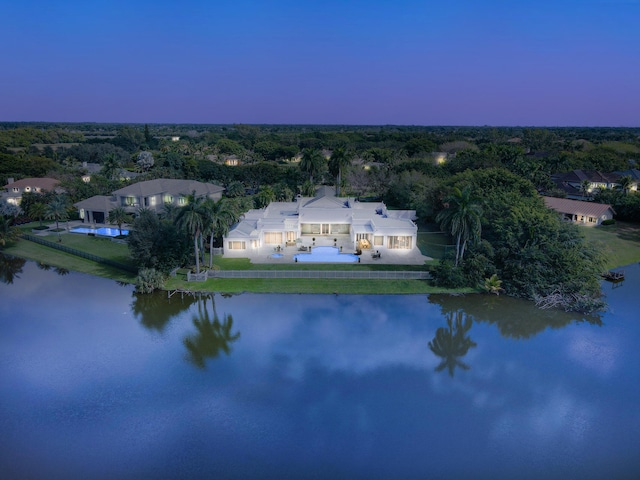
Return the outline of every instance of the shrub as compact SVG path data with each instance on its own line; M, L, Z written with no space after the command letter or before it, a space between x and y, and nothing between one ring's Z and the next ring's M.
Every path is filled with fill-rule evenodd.
M164 284L165 279L163 273L152 268L144 268L140 270L136 279L136 292L141 293L151 293L155 290L161 288Z
M433 269L432 273L435 285L438 286L448 288L460 288L468 286L468 280L460 267L455 267L449 260L443 260Z
M610 219L602 220L601 225L605 226L610 225L612 225L616 223L616 220L612 218Z

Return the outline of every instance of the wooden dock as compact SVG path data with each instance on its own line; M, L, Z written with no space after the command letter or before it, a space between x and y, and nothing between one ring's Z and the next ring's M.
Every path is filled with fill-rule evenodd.
M620 271L616 272L612 271L607 271L609 272L605 272L602 276L605 280L613 282L616 282L623 281L625 277L624 272L625 271Z

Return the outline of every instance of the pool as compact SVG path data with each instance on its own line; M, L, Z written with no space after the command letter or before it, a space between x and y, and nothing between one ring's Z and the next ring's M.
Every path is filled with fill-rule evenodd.
M116 228L101 227L99 228L79 227L75 227L70 230L71 233L76 233L87 234L92 233L99 236L115 237L120 235L120 231ZM128 235L128 230L122 228L122 235Z
M283 256L283 254L279 253L275 253L270 256L273 258L282 258Z
M355 263L359 261L359 257L354 254L341 254L338 247L324 246L317 247L313 247L310 253L302 253L294 255L294 261L304 263Z

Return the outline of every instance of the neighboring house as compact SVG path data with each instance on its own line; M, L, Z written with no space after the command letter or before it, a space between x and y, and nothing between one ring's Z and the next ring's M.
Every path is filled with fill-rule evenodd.
M226 156L223 163L228 166L237 166L241 164L241 160L235 155L229 155L231 156Z
M583 181L589 182L589 186L587 190L588 197L599 190L608 189L613 189L619 186L618 182L620 177L617 173L604 173L597 171L574 170L570 172L552 175L551 178L559 189L565 192L568 198L581 199L585 198L582 188Z
M592 202L588 202L545 196L543 198L546 206L558 212L564 220L583 225L592 226L600 225L605 220L612 219L615 213L611 205Z
M16 181L12 180L14 179L9 177L7 185L4 186L4 190L2 193L2 198L9 204L19 206L22 199L22 195L29 192L42 193L49 191L63 191L58 188L60 181L52 178L27 178Z
M359 202L351 198L334 197L332 188L323 188L314 198L300 197L294 202L274 202L265 208L249 210L224 238L224 248L225 256L243 256L264 246L281 246L312 245L317 239L318 243L331 244L335 238L343 243L348 240L354 248L361 247L411 250L417 248L417 227L414 222L415 210L390 210L381 202Z
M207 197L217 200L221 199L224 188L218 185L190 180L170 179L156 179L136 183L117 190L110 196L95 196L79 202L74 205L78 208L80 218L85 222L92 223L104 223L110 210L118 206L123 206L127 212L135 214L141 208L146 208L160 213L166 204L178 206L183 206L187 204L187 195L194 193L199 197Z
M82 180L86 183L90 183L92 175L99 173L102 170L103 166L97 163L83 162L82 167L85 172L82 176ZM117 174L114 176L121 181L126 181L131 180L137 177L142 174L135 172L131 172L123 168L119 168Z

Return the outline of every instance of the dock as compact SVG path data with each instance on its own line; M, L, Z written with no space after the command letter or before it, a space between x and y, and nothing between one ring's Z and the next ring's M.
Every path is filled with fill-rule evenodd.
M613 282L616 282L623 281L625 277L624 272L625 271L620 271L616 272L612 271L607 271L609 272L605 272L602 276L605 280Z

